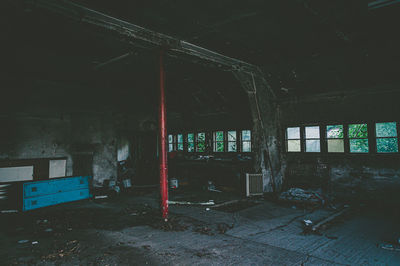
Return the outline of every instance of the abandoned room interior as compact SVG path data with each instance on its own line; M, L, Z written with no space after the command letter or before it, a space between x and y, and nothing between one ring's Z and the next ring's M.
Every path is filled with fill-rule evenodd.
M400 66L400 1L390 0L282 0L278 1L192 0L127 0L111 1L89 0L3 0L0 4L1 35L0 174L0 265L400 265Z

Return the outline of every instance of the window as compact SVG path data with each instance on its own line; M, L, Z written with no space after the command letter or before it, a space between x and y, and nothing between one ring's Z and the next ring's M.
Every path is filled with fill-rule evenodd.
M213 151L216 152L224 152L224 132L222 131L215 131L213 137Z
M344 136L343 125L328 125L326 128L326 132L327 144L328 152L344 152Z
M309 127L305 127L305 151L308 152L320 152L320 130L319 126L307 126Z
M368 153L369 151L368 135L368 131L367 124L350 124L348 130L348 131L350 150L351 153Z
M236 131L228 131L227 134L227 146L228 152L236 152L237 150L237 142Z
M242 130L241 135L241 151L244 152L251 152L251 131L249 130Z
M183 142L183 134L177 134L177 150L179 151L183 151L184 147Z
M288 152L301 152L300 132L300 127L288 127L286 133L287 151Z
M173 139L174 141L174 137L171 133L169 136L168 134L168 151L171 152L174 150L174 144Z
M188 133L187 136L187 148L188 152L194 152L195 147L194 142L194 134L192 133Z
M396 122L389 122L385 123L376 123L376 142L377 152L380 153L393 153L398 152L398 142L397 133Z
M196 151L199 152L205 152L205 143L206 145L205 138L205 133L197 133L196 144Z

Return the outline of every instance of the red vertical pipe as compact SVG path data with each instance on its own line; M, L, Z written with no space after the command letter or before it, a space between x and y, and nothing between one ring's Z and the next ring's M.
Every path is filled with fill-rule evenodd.
M160 93L159 116L159 129L160 151L159 155L160 163L160 185L161 201L161 205L162 215L163 219L168 219L168 176L167 153L167 149L166 145L167 139L166 116L165 91L165 74L164 69L163 58L164 56L162 51L160 54Z

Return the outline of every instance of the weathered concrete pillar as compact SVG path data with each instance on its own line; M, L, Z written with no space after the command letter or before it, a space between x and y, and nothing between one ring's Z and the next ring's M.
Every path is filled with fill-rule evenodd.
M238 72L233 72L234 76L238 79L245 91L247 92L250 105L253 122L253 151L255 155L254 164L255 173L263 173L264 192L277 192L281 189L283 181L283 175L285 168L285 164L281 154L280 135L281 130L279 124L279 115L278 106L275 100L275 95L265 79L264 75L260 70L256 73Z

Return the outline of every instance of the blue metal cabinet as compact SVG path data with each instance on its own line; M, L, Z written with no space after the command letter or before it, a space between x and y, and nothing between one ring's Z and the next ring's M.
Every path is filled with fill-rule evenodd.
M89 198L90 194L89 189L82 189L78 190L74 190L72 191L61 192L54 194L46 195L35 197L24 199L23 210L24 211L31 210L44 207L55 205L68 202L80 200Z
M91 197L89 187L91 177L87 176L81 176L77 177L71 177L47 180L29 182L23 183L23 202L22 207L23 211L31 210L43 207L74 201L90 198Z
M25 198L51 194L67 191L85 188L89 188L89 177L87 176L85 177L73 177L57 179L47 180L32 182L24 183L23 192Z

